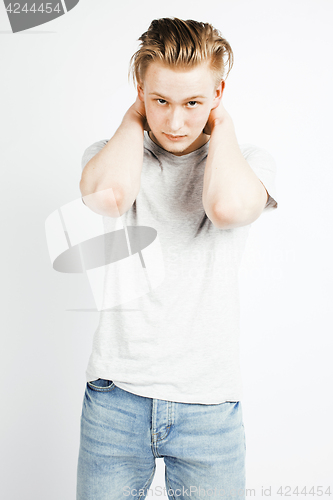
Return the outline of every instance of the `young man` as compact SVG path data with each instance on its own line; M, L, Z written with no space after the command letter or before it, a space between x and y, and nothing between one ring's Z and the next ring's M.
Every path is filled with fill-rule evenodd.
M233 123L222 102L225 80L234 60L230 44L208 23L165 18L152 21L147 32L140 37L141 45L130 61L137 84L138 98L126 113L120 126L111 139L95 143L86 150L82 162L83 170L80 187L84 202L95 212L103 215L105 221L121 217L125 226L148 226L157 230L165 267L165 277L160 285L137 298L127 301L123 308L101 312L88 367L81 422L81 439L78 463L77 500L116 500L124 497L145 498L155 473L155 458L164 457L166 492L170 499L200 498L207 495L227 499L245 499L245 440L240 399L241 395L238 343L239 329L238 270L250 224L264 212L277 207L275 191L275 163L266 151L249 145L240 147L237 142ZM120 283L110 281L106 284L115 294L120 293Z

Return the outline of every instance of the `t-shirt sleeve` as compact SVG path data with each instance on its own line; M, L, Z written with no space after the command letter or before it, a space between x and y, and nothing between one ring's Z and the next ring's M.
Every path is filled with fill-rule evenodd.
M81 162L81 165L82 171L86 165L103 147L107 144L108 140L102 140L94 143L87 148L85 150L83 154Z
M269 196L266 204L264 208L265 212L278 208L277 198L275 178L276 178L276 164L272 156L264 149L249 145L245 145L240 147L244 157L247 161L254 172L267 190Z
M103 147L107 144L108 140L102 140L94 143L87 148L85 150L82 157L81 162L81 166L82 172L86 165ZM81 198L83 203L85 204L85 203L82 197Z

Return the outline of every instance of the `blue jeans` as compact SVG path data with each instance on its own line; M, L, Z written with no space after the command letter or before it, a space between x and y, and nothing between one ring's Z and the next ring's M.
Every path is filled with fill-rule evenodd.
M159 496L166 497L170 500L197 499L208 497L215 499L245 500L245 436L240 402L228 402L210 405L174 402L139 396L118 388L112 381L101 379L86 383L81 420L80 445L77 472L77 500L133 500ZM155 474L155 458L163 457L165 465L165 489L157 486L155 490L148 491Z

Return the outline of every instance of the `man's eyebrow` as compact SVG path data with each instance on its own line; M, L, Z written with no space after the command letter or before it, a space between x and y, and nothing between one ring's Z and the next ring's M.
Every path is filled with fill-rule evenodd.
M207 99L207 96L197 95L198 96L189 97L184 99L184 102L188 102L192 100L199 99ZM161 94L157 92L153 91L154 92L149 92L148 96L149 95L154 95L159 96L165 100L169 100L169 98L164 96Z

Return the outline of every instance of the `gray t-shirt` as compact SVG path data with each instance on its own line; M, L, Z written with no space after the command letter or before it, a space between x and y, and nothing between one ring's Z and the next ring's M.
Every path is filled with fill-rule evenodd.
M158 285L136 295L125 302L119 297L119 306L113 310L102 310L93 341L92 351L86 373L86 380L91 381L100 378L111 380L121 389L141 396L185 403L218 404L227 401L240 401L242 392L238 342L240 326L238 271L250 225L229 229L217 229L205 214L202 202L203 176L210 142L188 155L176 156L155 144L145 131L144 138L144 155L139 194L130 209L117 220L125 227L145 226L156 230L165 272ZM251 145L242 145L241 152L270 195L264 213L277 208L275 188L275 163L269 152ZM112 293L113 299L121 294L121 276L108 274L105 283L105 289ZM82 168L108 142L104 140L95 143L85 150L82 160ZM103 217L105 232L112 227L111 218Z

